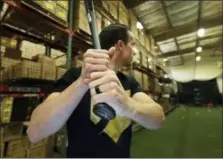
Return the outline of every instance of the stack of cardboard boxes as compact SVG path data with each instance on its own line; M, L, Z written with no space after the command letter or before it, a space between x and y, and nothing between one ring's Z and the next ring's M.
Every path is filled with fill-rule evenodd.
M20 49L22 52L22 57L23 59L34 60L38 57L35 56L41 55L45 53L45 46L40 44L38 44L24 40L23 40L21 44Z
M17 43L16 39L14 39L6 37L1 37L0 40L1 47L4 46L4 47L13 48L15 49L17 47Z
M1 137L0 143L1 141L1 149L0 154L1 158L5 157L9 157L13 156L18 155L18 157L25 157L20 155L20 147L19 143L18 138L21 138L22 134L23 126L21 123L12 123L10 124L1 125L0 127Z
M0 104L0 116L1 114L0 119L1 123L9 123L11 118L13 103L13 98L11 97L5 97L7 98L3 98Z
M128 17L129 13L128 10L124 5L122 2L119 2L118 6L119 10L119 22L122 24L129 26L129 15Z
M14 59L8 58L7 57L5 58L4 59L2 55L1 60L1 65L2 63L1 67L0 76L0 81L4 81L8 79L12 78L13 75L12 74L11 68L19 63L19 61Z
M22 50L20 55L17 56L11 55L15 53L12 49L7 52L8 48L7 47L6 52L2 52L1 55L1 70L0 77L1 75L0 81L4 81L9 79L26 78L42 79L47 80L56 80L57 78L62 76L62 74L66 72L66 69L62 69L57 67L54 59L49 57L42 54L43 50L44 49L39 49L43 46L39 45L34 45L33 43L29 42L24 42L22 45L21 50ZM32 61L35 60L36 62ZM56 74L59 73L58 75Z
M1 125L0 129L1 131L1 138L0 157L3 158L43 158L52 157L53 155L53 150L55 143L55 137L53 136L49 136L51 137L42 140L34 144L29 141L28 137L24 134L23 133L24 127L23 123L10 123L12 124L7 124L3 126Z
M67 69L59 67L57 67L57 75L56 79L60 79L61 77L62 76L66 73Z
M61 1L32 1L34 2L40 6L43 10L47 11L61 20L65 22L67 22L68 6L68 1L64 1L65 0Z
M14 79L19 78L33 78L40 79L41 77L41 64L39 63L34 62L30 61L22 60L24 61L21 61L17 64L11 67L12 74L12 78Z
M81 2L80 3L78 21L78 28L86 32L90 35L91 35L91 33L87 17L85 6L83 1Z
M41 79L50 80L56 80L56 65L54 59L51 58L43 55L40 55L38 59L38 63L42 64L41 65Z
M113 1L109 2L106 3L108 3L111 15L116 19L118 19L118 8L119 10L118 3L120 2L116 1L112 2Z

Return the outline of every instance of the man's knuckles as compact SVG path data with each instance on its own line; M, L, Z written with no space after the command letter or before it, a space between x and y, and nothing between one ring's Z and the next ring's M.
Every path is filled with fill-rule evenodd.
M111 93L110 91L111 96L115 98L118 97L118 93L117 89L112 89Z
M109 59L108 51L106 50L100 50L92 49L88 49L84 55L84 58L89 57L91 57L95 58L93 57L99 58L99 57L107 59Z
M113 89L117 89L119 85L115 82L114 81L110 83L110 88Z

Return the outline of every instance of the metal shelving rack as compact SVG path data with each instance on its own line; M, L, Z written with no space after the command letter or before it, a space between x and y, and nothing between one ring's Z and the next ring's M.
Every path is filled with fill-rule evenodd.
M75 31L74 28L74 17L73 17L75 9L75 5L76 5L74 1L70 1L69 8L69 19L67 25L62 22L52 18L47 14L49 13L40 11L36 8L32 7L30 3L32 1L16 1L0 0L1 1L9 5L9 7L6 12L4 16L1 20L1 25L2 31L7 33L11 32L20 36L24 37L24 39L34 40L40 43L42 43L51 48L58 49L67 53L68 64L68 68L71 68L71 63L73 56L77 55L80 47L89 48L93 46L90 40L90 35L81 31ZM56 38L54 41L45 36L50 33L54 34ZM10 18L5 17L10 14ZM41 27L37 26L41 25Z

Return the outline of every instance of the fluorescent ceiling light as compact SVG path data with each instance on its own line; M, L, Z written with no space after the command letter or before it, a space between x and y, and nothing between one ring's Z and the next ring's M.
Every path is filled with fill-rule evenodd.
M196 61L200 61L201 59L200 55L199 57L198 55L196 58Z
M163 61L166 62L169 60L165 58L164 57Z
M142 30L143 29L143 25L139 22L138 21L136 25L137 29Z
M202 52L202 47L197 47L196 50L196 52Z
M201 28L202 29L199 29L197 33L198 35L198 37L203 37L205 34L205 29Z

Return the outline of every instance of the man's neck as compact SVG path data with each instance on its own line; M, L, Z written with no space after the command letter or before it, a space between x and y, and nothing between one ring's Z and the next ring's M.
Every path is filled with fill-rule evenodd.
M117 73L119 71L120 67L120 66L113 62L112 61L110 65L110 69L111 69Z

